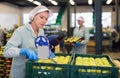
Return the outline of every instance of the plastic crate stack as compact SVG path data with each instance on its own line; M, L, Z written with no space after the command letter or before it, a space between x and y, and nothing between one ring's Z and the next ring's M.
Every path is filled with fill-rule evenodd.
M12 59L11 58L7 58L3 57L3 54L4 46L1 46L0 49L0 78L9 78L11 65L12 61ZM9 38L10 38L12 34L7 34L6 37L6 42L7 42Z
M9 58L5 58L5 78L9 78L11 65L12 61L13 60Z
M11 58L7 58L3 57L3 54L4 46L1 46L0 49L0 78L9 78L10 71L12 60Z
M0 78L4 78L4 72L5 68L4 61L5 60L2 53L4 53L2 51L2 47L0 47Z
M5 58L4 63L5 61L5 78L9 78L11 65L12 61L12 58ZM7 33L6 38L6 42L9 40L12 34L13 33Z

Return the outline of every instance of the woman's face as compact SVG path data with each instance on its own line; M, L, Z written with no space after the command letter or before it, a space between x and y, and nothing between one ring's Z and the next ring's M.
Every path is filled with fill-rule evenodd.
M82 26L84 22L85 21L79 20L78 21L79 26Z
M45 12L41 12L36 15L35 16L32 22L33 22L36 27L39 28L43 28L43 27L46 23L49 17L49 12L47 11L43 11Z

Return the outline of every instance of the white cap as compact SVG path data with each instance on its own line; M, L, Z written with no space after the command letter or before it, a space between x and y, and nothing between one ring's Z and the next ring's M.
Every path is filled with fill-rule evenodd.
M84 22L84 18L80 16L80 18L79 16L77 20L80 20Z
M48 11L49 13L49 17L52 16L52 11L47 8L47 7L41 5L39 6L38 6L31 11L29 15L29 19L32 20L33 20L34 16L39 13L41 12Z

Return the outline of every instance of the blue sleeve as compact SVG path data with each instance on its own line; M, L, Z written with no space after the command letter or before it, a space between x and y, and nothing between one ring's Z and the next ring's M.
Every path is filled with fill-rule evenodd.
M49 40L50 45L51 45L55 46L59 44L57 43L56 39L58 36L59 35L51 35L47 37Z
M65 47L65 45L63 41L60 45L61 48Z

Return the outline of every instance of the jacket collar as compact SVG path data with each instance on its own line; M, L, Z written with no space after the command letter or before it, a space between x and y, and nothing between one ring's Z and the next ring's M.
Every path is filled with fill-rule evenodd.
M36 38L36 36L32 28L31 24L27 24L29 25L26 25L27 30L29 31L34 38ZM44 30L39 28L38 37L40 35L44 35Z
M34 37L35 39L36 36L33 30L31 25L29 23L28 25L27 23L26 28L31 34L33 38Z

